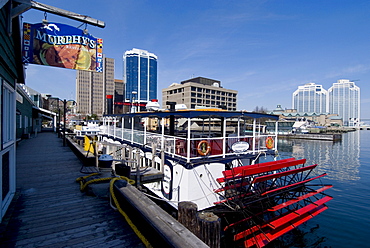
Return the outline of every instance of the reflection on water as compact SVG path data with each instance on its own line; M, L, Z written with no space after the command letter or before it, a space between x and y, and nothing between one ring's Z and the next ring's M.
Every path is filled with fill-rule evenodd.
M336 143L327 141L309 140L280 140L278 147L280 154L282 158L292 157L301 158L306 158L308 164L320 164L315 170L316 174L327 173L326 177L322 178L323 183L328 184L333 184L334 187L326 192L329 195L333 196L333 200L326 205L330 208L298 228L305 235L293 235L294 238L310 241L302 245L299 241L287 242L285 246L270 246L273 247L287 247L291 248L302 247L331 248L366 247L370 247L368 239L370 218L370 202L369 198L370 186L370 129L342 134L342 141ZM309 231L318 226L313 233Z
M360 179L359 171L360 163L359 159L360 153L360 133L359 131L347 133L342 135L342 140L337 142L328 141L312 140L288 139L280 139L278 142L278 149L282 158L289 157L294 157L298 159L305 158L307 159L307 164L319 164L315 171L316 174L321 174L325 172L328 174L326 178L337 181L351 181Z

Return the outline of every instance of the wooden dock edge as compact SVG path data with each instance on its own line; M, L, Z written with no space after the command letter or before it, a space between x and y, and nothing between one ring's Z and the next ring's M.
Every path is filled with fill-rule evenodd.
M130 216L135 216L131 219L138 228L154 247L168 247L189 248L193 247L196 248L209 247L201 240L156 204L152 201L140 191L123 180L115 181L114 188L114 192L123 209Z
M87 151L84 150L82 146L81 146L70 137L66 137L67 144L85 166L95 166L96 162L96 159L94 155L90 153L86 157Z

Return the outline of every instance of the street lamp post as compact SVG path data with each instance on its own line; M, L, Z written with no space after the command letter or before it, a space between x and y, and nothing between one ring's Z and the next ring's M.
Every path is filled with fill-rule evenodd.
M58 138L60 138L60 125L61 121L60 114L60 108L58 105L58 123L57 130Z
M136 91L132 91L131 107L131 111L129 112L134 113L136 112L136 107L134 106L135 104L135 95L138 93Z
M60 138L60 124L61 120L60 113L60 107L59 103L60 99L58 98L52 97L53 100L49 102L48 106L49 110L53 111L54 113L55 107L55 103L57 100L57 109L58 107L57 118L58 116L57 122L54 118L54 127L57 126L57 128L54 128L54 131L56 131L58 135L58 138ZM50 97L48 98L51 98L51 94Z
M64 100L63 103L64 107L63 105L64 109L63 118L64 118L63 125L63 146L67 145L66 144L66 106L67 102L65 98Z
M66 109L67 102L65 98L63 101L63 130L61 127L61 109L59 104L61 100L60 98L55 98L53 102L56 101L58 101L58 138L61 138L61 135L64 135L62 136L63 140L63 146L67 145L66 144L66 117L67 107ZM50 104L51 106L53 105L51 104ZM62 131L63 133L63 134L61 133Z

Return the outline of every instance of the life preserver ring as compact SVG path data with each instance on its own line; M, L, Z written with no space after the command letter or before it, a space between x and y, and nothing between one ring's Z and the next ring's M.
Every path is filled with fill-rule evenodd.
M266 144L266 148L271 149L274 147L274 141L272 137L267 137L265 142Z
M203 140L201 141L200 141L197 147L197 151L200 155L205 156L209 154L211 150L211 147L207 140Z

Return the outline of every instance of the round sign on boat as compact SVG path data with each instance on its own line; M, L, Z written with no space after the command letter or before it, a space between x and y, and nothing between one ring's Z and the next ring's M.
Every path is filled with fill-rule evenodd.
M249 148L249 143L244 141L240 141L233 143L231 147L231 148L235 153L239 153L246 152Z

